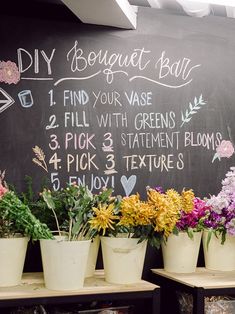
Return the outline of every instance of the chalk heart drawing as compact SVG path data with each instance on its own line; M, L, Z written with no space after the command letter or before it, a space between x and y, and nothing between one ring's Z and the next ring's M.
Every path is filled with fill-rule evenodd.
M121 183L124 189L126 196L129 196L134 188L136 183L137 179L136 175L131 175L128 179L124 174L121 178Z

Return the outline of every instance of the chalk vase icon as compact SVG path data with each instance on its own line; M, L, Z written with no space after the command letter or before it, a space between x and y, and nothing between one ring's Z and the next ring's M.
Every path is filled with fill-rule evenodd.
M32 94L30 90L24 90L18 93L18 97L20 101L22 107L25 108L30 108L33 104L33 99Z

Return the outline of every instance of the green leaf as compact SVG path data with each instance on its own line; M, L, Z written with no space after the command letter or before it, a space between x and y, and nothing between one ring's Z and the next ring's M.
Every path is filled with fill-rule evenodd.
M55 210L55 204L52 197L51 192L47 190L45 190L42 192L42 196L47 205L49 209L51 209Z
M212 236L213 230L211 229L209 229L208 232L206 244L207 251L208 250L209 244Z
M221 237L221 244L223 245L225 243L226 239L226 233L227 232L223 231Z
M188 228L187 233L190 239L193 239L194 237L193 229L192 228Z

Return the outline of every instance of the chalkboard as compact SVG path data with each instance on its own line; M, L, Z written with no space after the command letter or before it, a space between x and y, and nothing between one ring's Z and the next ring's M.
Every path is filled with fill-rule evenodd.
M234 155L232 149L235 139L234 125L235 79L235 26L233 20L217 17L197 19L191 17L165 14L151 8L139 8L137 30L122 30L114 28L82 24L75 21L53 21L18 17L2 16L0 20L0 68L7 67L5 62L10 61L7 69L14 72L14 63L18 68L20 76L14 75L12 80L7 81L7 75L0 77L0 169L6 169L7 181L15 185L19 191L24 190L24 175L32 176L36 192L40 187L42 178L46 176L55 190L69 182L85 183L95 194L103 187L112 187L115 194L128 195L138 192L145 198L145 186L162 186L166 188L192 188L198 196L204 197L219 192L221 180L230 166L234 165Z

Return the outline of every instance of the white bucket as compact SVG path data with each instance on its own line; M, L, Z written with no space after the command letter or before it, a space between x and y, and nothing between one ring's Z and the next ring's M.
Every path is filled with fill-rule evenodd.
M141 280L143 269L144 263L147 244L147 241L145 241L138 243L139 239L133 238L123 238L101 237L101 242L103 261L104 265L105 279L108 282L118 284L129 284L138 282Z
M90 249L89 250L88 259L85 276L86 278L91 277L93 276L95 271L97 260L100 243L100 237L98 236L91 241Z
M88 256L91 240L77 241L73 241L61 240L59 236L54 240L40 240L40 244L45 284L46 288L53 290L75 290L79 289L83 287Z
M164 269L169 272L180 273L191 273L195 272L199 253L200 245L202 234L202 232L197 232L193 233L193 239L189 238L188 234L185 232L179 232L178 235L171 234L167 239L166 243L162 243L162 251L163 255Z
M221 235L217 238L213 233L212 235L207 249L207 241L208 231L204 231L203 234L203 247L205 263L205 268L210 269L208 270L230 271L235 270L235 237L228 235L226 237L225 243L221 245Z
M25 259L28 242L30 238L24 237L14 237L12 238L1 238L0 241L0 287L15 286L20 284L22 276Z

